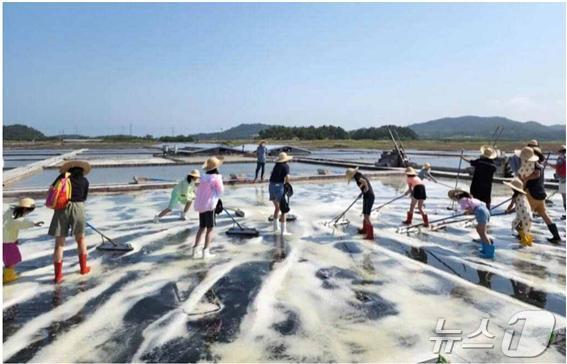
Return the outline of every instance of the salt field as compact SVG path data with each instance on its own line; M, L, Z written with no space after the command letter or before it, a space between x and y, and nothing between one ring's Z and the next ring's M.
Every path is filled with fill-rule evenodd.
M437 358L433 344L439 317L445 319L445 328L462 330L463 338L450 353L441 354L452 362L565 362L565 341L552 345L535 358L505 356L501 345L511 327L509 320L518 312L540 310L555 319L554 329L565 329L565 242L550 245L545 238L550 234L539 217L533 223L535 246L521 249L510 231L513 215L493 216L488 229L497 247L494 261L478 258L475 228L461 223L439 231L424 230L409 235L396 232L410 203L408 199L399 200L374 215L376 241L363 240L355 232L361 220L361 202L346 215L352 224L335 229L324 225L351 203L358 193L355 186L344 183L296 183L290 206L299 219L288 225L290 236L273 235L267 218L272 211L266 185L226 186L223 202L226 207L243 209L246 215L240 223L260 230L260 237L244 240L223 234L233 223L224 215L219 215L212 250L216 256L206 261L189 257L198 222L197 212L191 210L188 221L180 221L177 214L165 218L158 224L152 223L153 215L167 206L170 191L164 190L127 194L90 196L87 205L88 221L117 241L132 244L135 250L124 254L96 251L101 237L87 229L91 274L79 276L75 242L67 241L64 263L65 282L56 286L52 283L52 243L45 226L21 232L22 263L17 266L21 278L3 287L3 361L8 362L184 362L207 361L240 362L415 362ZM446 187L428 182L426 207L432 220L451 215ZM406 186L401 175L372 180L378 205L403 192ZM548 344L550 329L542 320L523 333L520 346L526 350ZM563 213L560 195L552 197L551 216L557 223ZM494 205L512 195L504 186L494 185ZM483 319L487 319L490 338L482 335L469 340L466 335L478 330ZM50 222L52 211L40 207L29 217ZM492 343L492 348L466 348L465 341L475 344ZM229 173L230 164L225 164L221 172ZM565 224L560 223L560 234L565 235ZM292 174L298 170L298 164L291 164Z

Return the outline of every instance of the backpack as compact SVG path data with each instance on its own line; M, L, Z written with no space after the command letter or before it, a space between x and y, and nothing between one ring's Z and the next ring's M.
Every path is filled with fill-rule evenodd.
M56 180L49 188L45 204L46 207L57 210L60 209L64 209L67 205L71 197L71 188L70 173L66 173Z

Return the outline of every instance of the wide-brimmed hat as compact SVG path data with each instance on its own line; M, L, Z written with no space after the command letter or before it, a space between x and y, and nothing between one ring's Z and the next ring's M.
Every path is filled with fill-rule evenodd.
M293 156L289 156L286 152L283 152L279 153L278 157L275 162L278 163L283 163L291 160L292 158L293 160Z
M258 145L265 144L267 144L267 141L266 140L262 140L260 141L259 141Z
M539 160L539 158L535 153L534 148L529 147L525 147L520 150L521 151L516 151L516 155L518 155L522 161L535 162Z
M11 205L14 207L18 207L30 209L34 209L36 207L35 202L35 200L31 198L23 198L19 200L18 203Z
M515 178L509 182L503 182L503 184L509 187L515 191L520 192L518 193L526 194L526 193L523 189L524 186L522 181L519 178Z
M530 147L539 147L539 142L537 140L533 139L529 142L528 142L527 146Z
M429 162L425 162L427 163L424 163L422 167L425 169L431 169L431 164Z
M192 170L189 174L188 172L188 175L196 178L200 178L200 172L197 170L196 169Z
M566 147L565 145L561 145L561 146L558 150L559 152L563 151L564 152L566 151Z
M357 168L347 168L345 173L346 179L347 177L347 182L351 183L350 182L358 171L359 169L359 167L355 167Z
M405 174L408 176L416 176L417 174L417 173L413 167L407 167L405 171Z
M64 173L68 171L72 168L78 167L82 169L83 169L83 174L86 175L90 172L92 168L90 164L86 161L78 160L70 160L65 162L59 167L59 171L60 173Z
M206 171L210 171L219 167L223 162L223 158L219 158L215 156L211 157L209 157L203 165L202 168Z
M466 192L466 191L459 189L453 189L449 191L448 192L448 197L452 200L456 200L456 196L461 193Z
M487 145L483 145L480 149L480 152L483 157L490 159L495 159L497 156L497 152L491 147Z

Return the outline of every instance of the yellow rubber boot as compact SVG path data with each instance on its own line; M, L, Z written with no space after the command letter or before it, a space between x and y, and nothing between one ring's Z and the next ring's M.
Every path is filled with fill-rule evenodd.
M8 283L16 280L17 279L17 275L15 269L13 268L4 268L3 271L3 283Z
M532 246L533 241L533 237L531 234L527 233L527 234L522 231L523 230L519 231L520 239L520 243L523 247L528 246Z

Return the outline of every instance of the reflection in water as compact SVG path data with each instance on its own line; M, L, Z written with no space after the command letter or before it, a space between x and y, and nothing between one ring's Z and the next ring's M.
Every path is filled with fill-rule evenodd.
M265 206L267 205L266 200L267 200L266 195L266 191L264 186L259 186L257 184L254 188L256 201L256 205L259 206Z

